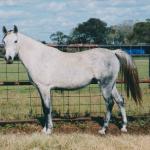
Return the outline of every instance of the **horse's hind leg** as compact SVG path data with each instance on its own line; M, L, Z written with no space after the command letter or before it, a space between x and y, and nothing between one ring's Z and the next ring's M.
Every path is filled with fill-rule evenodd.
M112 92L112 90L113 84L108 84L110 85L104 86L102 84L101 88L102 92L105 102L106 106L106 110L107 110L105 119L104 124L101 130L99 130L100 135L101 134L105 134L107 127L108 127L112 112L113 106L114 106L114 102L111 94Z
M112 92L112 96L118 105L120 109L122 115L123 121L123 125L121 129L122 132L127 132L126 125L127 127L127 120L125 108L124 104L124 100L122 96L118 93L118 91L116 87L116 84L113 88Z

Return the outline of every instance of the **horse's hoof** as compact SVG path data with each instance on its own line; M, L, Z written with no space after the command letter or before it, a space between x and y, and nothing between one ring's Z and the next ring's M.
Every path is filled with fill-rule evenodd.
M47 135L53 134L52 133L52 129L46 129L45 126L42 130L42 132Z
M97 132L101 135L105 135L105 130L102 129Z
M125 128L121 128L121 132L126 133L127 133L127 129Z
M48 135L52 134L52 129L47 129L46 134Z
M45 126L42 130L43 133L46 133L46 128Z

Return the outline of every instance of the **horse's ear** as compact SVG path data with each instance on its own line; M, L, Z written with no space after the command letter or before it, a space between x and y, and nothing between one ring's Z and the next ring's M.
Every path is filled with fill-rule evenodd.
M4 34L7 34L7 30L5 26L3 26L2 30Z
M14 33L17 33L18 31L18 29L16 25L14 25Z

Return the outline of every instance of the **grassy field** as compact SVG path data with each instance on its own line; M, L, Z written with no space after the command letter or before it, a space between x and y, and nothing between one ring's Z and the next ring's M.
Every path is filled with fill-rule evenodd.
M38 133L34 133L34 134L27 135L17 134L5 134L7 135L0 134L0 149L3 150L31 150L102 150L149 150L150 144L150 136L148 135L126 135L116 136L108 135L105 137L98 136L89 134L78 133L66 134L54 134L51 136L42 135Z
M52 99L54 116L68 115L69 114L72 116L76 116L83 115L81 116L96 115L104 115L105 109L104 102L98 87L97 85L91 85L87 87L80 90L72 91L52 91L53 97ZM26 119L34 117L38 117L42 114L41 105L40 99L36 89L32 86L0 86L0 119L8 120L13 119ZM4 61L1 58L0 63L0 81L24 81L28 80L27 74L23 65L17 62L11 65L6 65ZM141 84L143 95L143 107L139 107L134 104L130 99L126 101L126 107L128 115L139 115L139 114L143 115L146 113L150 113L150 105L149 101L150 95L150 89L148 88L148 84ZM135 58L135 61L138 68L139 74L141 79L148 79L148 58ZM119 91L125 96L123 85L118 85ZM116 115L118 110L115 105L114 112Z

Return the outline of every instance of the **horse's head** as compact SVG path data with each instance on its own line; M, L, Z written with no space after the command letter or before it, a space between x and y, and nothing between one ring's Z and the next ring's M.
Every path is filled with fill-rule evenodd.
M18 53L18 34L17 36L18 31L17 26L14 25L14 29L9 31L8 32L5 26L3 26L4 39L3 37L3 39L4 47L6 52L5 54L5 58L6 62L10 64L14 62L13 61L15 57Z

